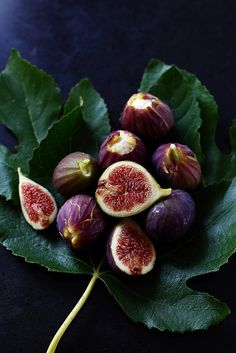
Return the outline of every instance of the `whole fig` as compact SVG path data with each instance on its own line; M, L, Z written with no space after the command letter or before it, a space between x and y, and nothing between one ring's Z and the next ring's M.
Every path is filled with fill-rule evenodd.
M185 145L177 143L167 143L169 144L164 144L158 147L153 155L152 160L153 166L155 170L159 182L164 184L164 185L179 189L191 190L195 188L200 183L201 179L201 168L196 156L193 151Z
M63 238L67 240L73 248L78 249L87 247L93 243L104 234L107 224L105 216L96 203L95 199L87 195L76 195L66 201L59 211L57 217L57 227L59 231Z
M145 228L148 235L153 239L156 244L161 245L170 245L175 244L179 241L184 238L187 233L194 223L196 212L195 204L191 196L186 192L182 190L173 190L170 196L164 200L157 203L150 209L147 215L145 224Z
M139 137L128 131L122 130L117 130L108 135L102 144L99 150L98 159L98 164L101 169L104 170L109 166L114 163L119 161L128 160L136 162L140 164L146 164L147 160L147 151L145 146Z
M154 141L159 140L165 136L174 125L174 120L172 112L168 105L163 102L158 98L148 93L138 93L133 95L132 95L126 104L121 116L121 120L122 128L132 132L141 138L148 141Z
M93 183L97 173L96 163L94 159L88 154L80 152L75 152L66 156L59 162L54 171L52 180L55 188L58 192L64 196L69 197L82 192L86 191Z

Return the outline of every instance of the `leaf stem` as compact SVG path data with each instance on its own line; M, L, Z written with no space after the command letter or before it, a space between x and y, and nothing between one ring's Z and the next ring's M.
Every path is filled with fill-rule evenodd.
M96 270L95 270L91 279L86 289L76 305L67 317L56 333L50 344L46 353L54 353L63 335L67 329L70 324L78 313L88 298L94 286L96 281L99 276L99 271L101 264L100 264Z

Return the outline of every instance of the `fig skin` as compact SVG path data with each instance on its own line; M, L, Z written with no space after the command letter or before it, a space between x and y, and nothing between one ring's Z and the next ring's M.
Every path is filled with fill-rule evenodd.
M80 194L72 197L66 201L60 209L57 216L57 227L62 237L69 242L73 249L82 249L87 247L91 245L104 235L107 226L107 222L106 217L100 209L97 204L94 198L87 195Z
M132 132L144 140L150 142L156 141L162 139L170 130L174 124L174 119L173 114L169 106L162 101L157 97L148 93L143 92L132 95L126 104L121 117L121 124L123 129L127 130Z
M192 226L194 222L196 215L196 209L195 204L192 198L186 191L180 190L173 190L170 196L166 199L162 201L155 204L148 212L146 217L145 226L146 232L157 245L168 246L174 245L185 238L186 235Z
M164 144L158 147L154 153L152 158L152 162L157 178L161 184L177 189L191 190L195 189L200 182L202 174L200 165L195 154L188 146L177 143L167 143L169 144Z
M111 232L107 241L106 255L109 266L118 273L135 277L145 275L153 269L156 259L156 254L155 249L151 241L136 222L129 218L126 218L116 224Z
M88 154L80 152L75 152L66 156L59 162L55 168L52 179L53 184L56 190L65 197L69 197L77 194L82 193L89 189L94 182L96 178L97 174L97 168L96 161Z
M146 164L148 157L147 151L145 146L139 137L128 131L124 130L117 130L108 135L100 147L98 157L98 165L103 171L112 164L119 161L128 160L136 162L142 165Z
M114 217L128 217L139 213L145 210L159 199L167 196L171 193L171 189L162 189L160 186L148 171L140 165L131 161L121 161L113 164L105 170L98 181L98 183L95 195L98 203L102 210L107 214Z
M18 168L19 184L18 188L21 207L24 217L28 224L33 228L37 230L43 230L49 227L54 221L56 217L57 213L57 206L55 200L49 191L41 185L35 182L26 176L22 173L20 168Z

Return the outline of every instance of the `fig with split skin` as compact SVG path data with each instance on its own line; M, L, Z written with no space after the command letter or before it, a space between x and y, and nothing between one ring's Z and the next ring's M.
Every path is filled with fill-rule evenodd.
M194 222L196 214L196 209L195 204L191 196L185 191L175 189L177 190L173 190L170 196L164 200L157 203L151 207L147 214L145 224L145 228L147 233L151 238L157 245L169 246L177 244L179 241L183 240L188 232L192 226Z
M99 180L95 195L98 203L102 210L109 215L116 217L125 217L137 214L143 211L149 207L160 198L168 196L171 193L171 189L162 189L156 181L146 169L137 163L130 161L122 161L113 164L104 171Z
M82 249L87 247L91 245L101 237L103 236L107 226L107 222L106 217L100 209L97 204L94 198L87 195L75 195L66 201L60 209L57 216L57 227L62 237L75 249Z
M139 137L128 131L122 130L117 130L108 135L102 144L99 150L98 159L98 164L101 169L104 170L112 164L119 161L128 160L136 162L142 165L147 163L148 156L147 151L145 146Z
M55 188L59 193L66 197L69 197L82 192L86 191L93 183L97 175L97 168L95 160L88 154L81 152L75 152L66 156L59 162L54 171L52 180Z
M154 153L152 159L153 166L155 170L158 180L164 184L173 188L180 189L191 190L195 188L200 183L202 174L200 165L195 154L191 149L184 145L177 143L167 143L169 144L164 144L158 147Z
M121 117L121 122L122 128L132 132L141 138L147 141L156 141L162 139L170 130L174 124L174 119L173 114L169 106L162 101L157 97L148 93L138 93L132 95L126 104Z
M47 228L54 220L56 216L57 212L57 206L55 201L52 195L47 189L23 175L19 167L18 169L19 181L19 193L21 208L24 216L26 220L34 229L38 230L42 230Z
M131 219L127 218L122 220L116 225L114 227L108 239L107 246L107 259L109 264L111 268L118 272L126 274L132 276L138 276L143 275L151 271L155 265L156 257L156 253L153 244L143 231L139 225Z

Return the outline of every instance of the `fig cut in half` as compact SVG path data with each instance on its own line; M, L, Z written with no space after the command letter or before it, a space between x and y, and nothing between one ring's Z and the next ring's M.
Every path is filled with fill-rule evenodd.
M115 226L108 239L107 248L107 258L108 262L112 269L118 272L133 276L137 276L146 274L152 270L155 264L156 257L156 253L153 245L150 240L142 230L138 224L130 219L128 218L121 221Z
M137 214L143 211L149 207L160 198L170 195L172 189L162 189L156 181L146 169L137 163L129 161L120 161L109 166L100 177L96 192L96 198L99 205L103 211L109 215L116 217L125 217Z
M47 228L54 220L56 216L57 212L57 206L55 201L52 195L47 189L23 175L19 167L18 169L19 181L19 194L22 212L26 220L34 229L38 230L42 230Z

